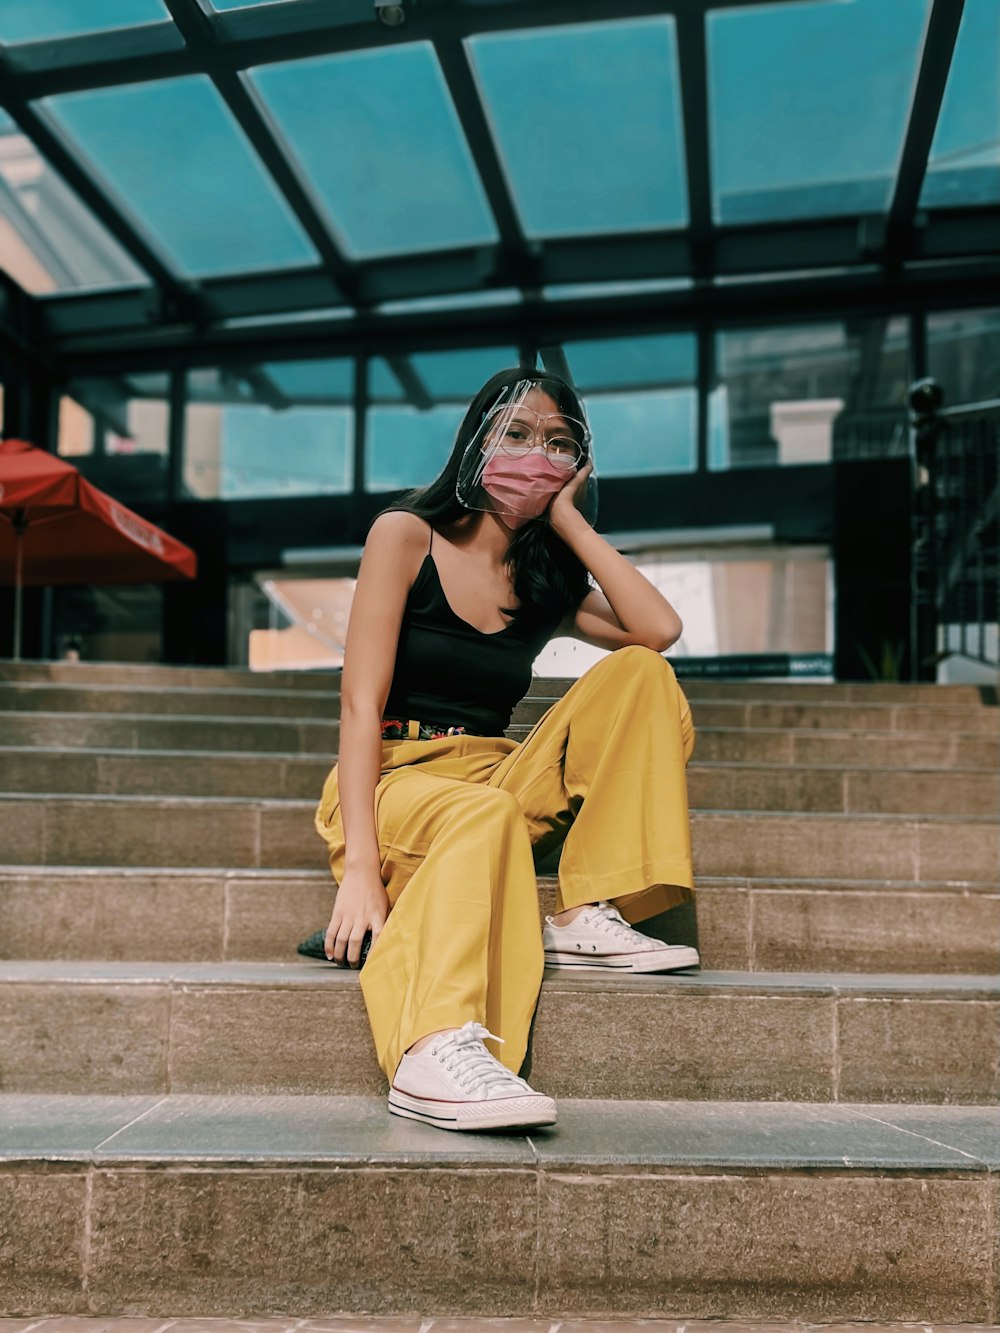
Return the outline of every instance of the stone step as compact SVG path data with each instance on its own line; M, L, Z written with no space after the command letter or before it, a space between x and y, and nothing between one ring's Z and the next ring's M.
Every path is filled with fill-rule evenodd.
M160 716L0 712L0 744L10 747L37 746L76 748L109 748L135 750L193 750L197 751L335 755L339 741L339 722L313 720Z
M382 1097L276 1096L191 1096L0 1096L0 1174L12 1184L5 1213L18 1247L1 1257L5 1306L14 1313L131 1314L127 1333L148 1333L136 1316L244 1318L244 1330L275 1328L263 1315L326 1316L315 1333L367 1329L369 1320L329 1319L328 1310L423 1315L392 1325L401 1333L440 1328L433 1315L476 1315L479 1333L494 1327L490 1314L555 1319L562 1333L609 1333L609 1325L565 1322L569 1316L710 1318L884 1320L986 1324L995 1317L994 1224L1000 1185L1000 1112L984 1108L736 1103L562 1101L557 1125L528 1135L452 1135L388 1115ZM533 1322L511 1326L509 1333L549 1329Z
M0 682L53 683L72 686L104 685L170 688L279 690L304 689L340 690L340 669L307 671L286 670L263 672L237 667L195 667L142 663L89 662L16 662L0 659Z
M829 732L756 728L751 730L700 726L696 731L695 758L705 762L781 763L797 765L833 765L856 768L981 769L996 771L1000 765L1000 738L965 733Z
M0 791L84 794L318 798L333 758L274 753L269 755L181 751L138 752L127 749L81 749L0 747ZM1000 773L988 770L888 770L881 768L702 763L695 759L687 770L688 797L693 808L877 813L990 815L1000 811Z
M0 795L0 864L35 865L209 866L228 868L317 868L324 864L324 847L313 826L315 801L102 796L8 794ZM916 884L928 881L996 882L1000 857L1000 826L991 819L844 814L694 811L691 818L696 872L705 876L780 877L890 879Z
M327 870L280 871L53 867L0 867L0 938L3 956L10 959L297 961L296 943L328 922L337 891ZM1000 972L1000 883L901 883L885 881L747 879L722 877L697 879L697 942L705 968L747 971L826 971L969 974ZM539 875L540 916L555 909L555 878ZM689 937L676 914L663 924L668 938Z
M703 972L634 976L546 972L534 1029L531 1074L534 1085L554 1096L637 1099L996 1103L1000 1089L1000 977L967 976ZM284 963L215 962L205 963L6 960L0 964L0 1071L4 1091L62 1093L377 1093L385 1086L374 1055L357 973L317 959Z
M73 686L89 685L146 686L204 689L340 691L340 670L255 672L245 668L180 667L155 664L91 662L15 662L0 659L0 682L54 683ZM797 699L803 701L926 703L937 702L969 706L997 702L995 688L969 684L936 685L887 682L864 683L712 678L682 679L682 687L689 698ZM529 689L529 695L561 696L576 678L535 676ZM674 663L683 674L683 663Z
M328 689L213 689L151 685L90 684L82 686L43 682L8 682L0 684L0 710L18 713L91 713L112 717L119 715L190 716L207 718L230 716L271 720L275 718L334 720L339 714L339 693Z
M201 717L0 712L0 744L8 748L117 749L148 751L192 750L202 752L253 754L320 755L332 764L339 742L339 722ZM964 733L856 732L698 727L695 752L698 761L827 765L854 767L997 769L1000 764L1000 737ZM523 740L530 728L519 724L507 732L514 739Z
M84 713L169 716L274 718L335 720L339 712L339 693L326 689L281 690L170 688L154 685L65 685L58 682L0 682L0 712ZM1000 736L1000 708L929 703L869 703L774 701L709 697L691 701L696 726L754 727L860 731L923 732L962 732ZM529 695L514 708L513 723L534 725L558 695Z

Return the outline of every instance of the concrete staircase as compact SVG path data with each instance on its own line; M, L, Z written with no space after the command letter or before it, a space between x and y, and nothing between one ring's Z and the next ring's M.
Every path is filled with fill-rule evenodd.
M355 975L295 955L296 941L328 920L333 890L311 814L337 745L337 677L149 667L0 664L0 1312L162 1316L369 1313L1000 1322L1000 708L977 688L689 683L699 742L689 774L703 968L699 975L547 978L533 1040L532 1083L559 1098L559 1127L531 1135L455 1136L389 1117ZM521 735L567 683L539 680L514 717ZM541 910L551 904L555 880L539 876Z

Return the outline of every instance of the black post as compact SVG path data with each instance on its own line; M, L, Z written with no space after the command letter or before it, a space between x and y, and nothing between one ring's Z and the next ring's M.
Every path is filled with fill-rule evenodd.
M936 485L937 481L937 447L943 424L937 414L943 402L943 390L933 378L925 378L914 382L909 393L913 453L916 473L913 499L911 653L914 681L934 681L936 677L938 646L938 616L936 579L938 566Z

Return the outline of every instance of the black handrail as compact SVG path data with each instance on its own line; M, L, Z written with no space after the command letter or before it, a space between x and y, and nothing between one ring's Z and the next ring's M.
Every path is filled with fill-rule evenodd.
M909 391L914 456L917 468L913 544L914 589L912 639L920 676L933 679L937 660L954 653L994 668L1000 663L1000 399L943 409L943 390L932 378L916 382Z

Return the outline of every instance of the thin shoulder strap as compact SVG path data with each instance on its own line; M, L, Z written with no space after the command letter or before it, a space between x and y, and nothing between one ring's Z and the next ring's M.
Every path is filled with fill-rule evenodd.
M432 546L434 531L433 527L429 523L430 531L430 537L428 547L428 554L430 554Z

